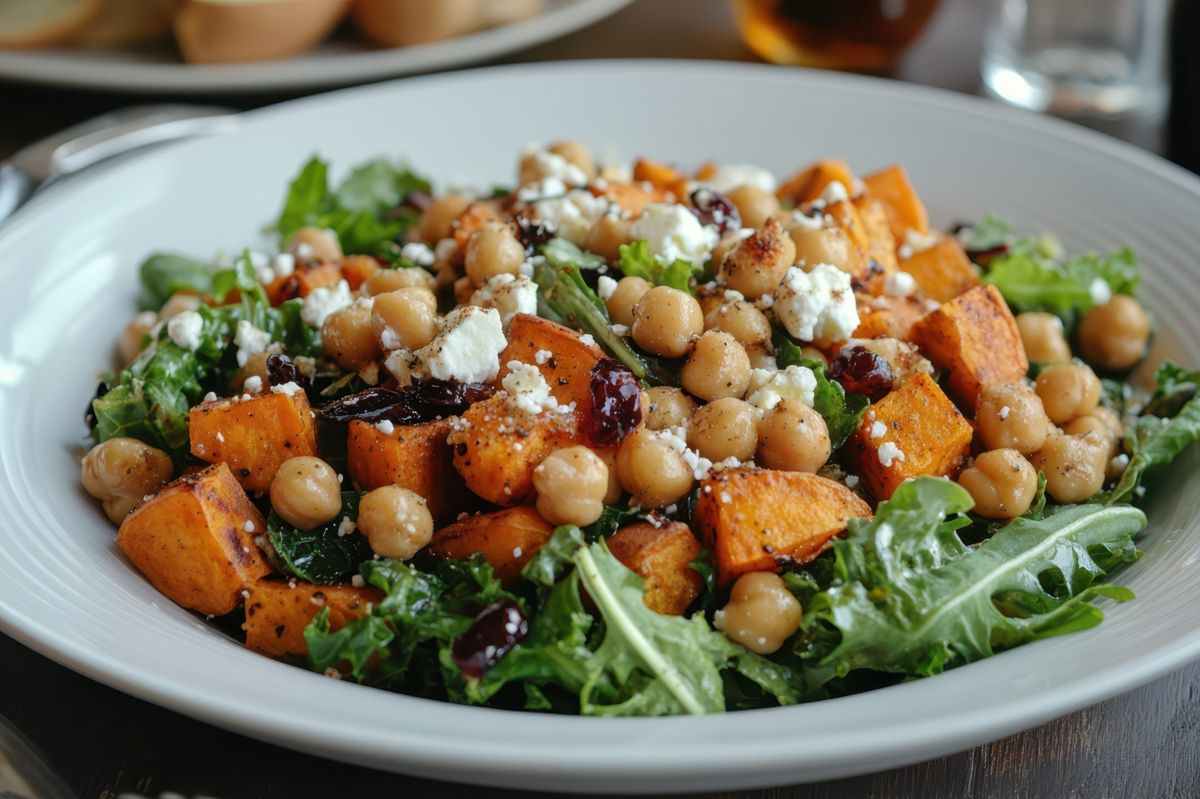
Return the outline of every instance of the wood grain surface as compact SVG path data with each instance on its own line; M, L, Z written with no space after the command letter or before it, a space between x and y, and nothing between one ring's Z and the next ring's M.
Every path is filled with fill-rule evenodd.
M383 796L417 797L520 796L515 792L462 787L341 765L237 736L134 699L82 677L39 656L9 638L0 636L0 711L40 749L74 795L88 799L127 796L179 796L233 799ZM841 781L711 796L792 799L841 799L1043 797L1071 799L1200 797L1200 665L1194 665L1132 692L1009 738L928 763ZM513 61L644 56L751 60L732 28L724 0L643 0L589 29L509 58ZM947 0L931 27L895 77L964 92L978 91L977 59L987 0ZM8 111L0 122L0 158L46 134L118 106L172 98L86 93L0 84L0 107ZM1164 149L1163 128L1157 119L1104 127L1155 151ZM257 107L285 97L257 95L198 99L243 108ZM1189 139L1174 145L1195 155L1200 143Z

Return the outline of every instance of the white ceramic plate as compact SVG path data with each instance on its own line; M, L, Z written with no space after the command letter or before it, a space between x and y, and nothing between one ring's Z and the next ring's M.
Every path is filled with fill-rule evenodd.
M0 51L0 79L111 91L189 93L280 91L340 86L478 63L539 44L579 30L619 10L632 0L547 0L545 11L531 19L445 41L393 49L374 48L364 41L341 36L295 58L245 64L213 65L187 65L169 42L106 50L60 49L37 51Z
M223 727L325 756L421 775L486 784L581 791L710 790L832 778L932 758L1019 730L1136 686L1200 656L1200 616L1196 615L1199 492L1186 490L1198 460L1195 451L1157 485L1143 559L1117 578L1138 591L1136 602L1105 608L1110 618L1093 631L1027 646L937 677L838 700L709 718L597 719L525 714L433 703L336 681L259 657L159 596L119 555L110 526L77 486L83 409L117 336L134 309L136 264L147 251L163 247L203 254L250 244L277 210L287 181L315 149L342 167L380 153L405 154L438 180L483 185L512 178L518 149L530 140L577 136L593 145L695 165L707 158L758 162L782 175L820 156L839 155L862 171L897 161L905 164L939 225L995 211L1032 231L1055 230L1071 251L1131 243L1145 262L1145 299L1162 322L1152 357L1200 364L1200 265L1200 180L1151 156L1077 128L982 101L889 82L756 66L677 62L584 62L491 69L355 89L254 112L241 133L174 146L78 179L39 199L0 232L0 561L0 627L33 648L111 686ZM416 124L409 109L425 109Z

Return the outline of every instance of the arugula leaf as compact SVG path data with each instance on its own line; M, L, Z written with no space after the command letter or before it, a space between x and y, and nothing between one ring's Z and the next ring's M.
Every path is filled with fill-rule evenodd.
M651 254L646 240L639 240L628 244L623 244L619 246L620 260L620 269L624 275L640 277L655 285L664 285L693 294L690 281L696 270L690 261L676 259L670 263L664 263Z
M282 241L298 229L316 219L326 204L329 195L328 180L328 166L324 161L314 155L307 161L289 187L281 214L276 226Z
M365 537L356 531L342 536L340 529L344 519L356 520L362 492L342 492L342 510L331 521L307 531L299 530L285 521L272 510L268 518L268 534L273 547L283 562L287 572L311 583L327 584L345 581L358 572L360 565L372 558L372 551Z
M869 399L861 395L847 395L842 385L828 378L824 364L804 357L799 346L783 333L776 331L775 342L778 352L777 361L781 368L796 365L804 366L812 371L818 383L814 391L814 409L823 416L826 422L832 446L836 450L843 446L848 439L860 425L862 418L870 404Z
M556 528L551 537L526 564L522 571L522 576L537 585L545 587L553 585L563 573L573 564L575 555L585 545L609 537L622 527L645 518L643 515L620 506L606 506L597 520L583 528L567 525Z
M1151 467L1170 463L1190 445L1200 440L1200 397L1192 397L1173 418L1167 419L1152 415L1139 417L1125 429L1125 448L1130 456L1130 460L1117 485L1099 498L1104 506L1128 501L1135 496L1146 471Z
M891 500L881 503L874 519L851 520L847 537L834 542L836 578L831 586L810 599L795 649L803 665L806 695L817 695L832 681L859 669L912 677L927 676L1025 642L1095 626L1104 614L1089 601L1102 595L1120 602L1133 598L1128 588L1097 584L1112 569L1139 557L1132 538L1146 524L1144 513L1130 506L1063 506L1040 520L1018 519L975 547L966 547L957 534L972 503L964 489L943 478L919 478L901 485Z
M584 250L569 240L556 237L546 242L541 248L541 252L547 259L559 264L572 264L583 270L596 269L606 264L606 260L601 256Z
M1186 402L1196 395L1200 384L1200 370L1187 370L1170 361L1164 361L1157 370L1155 377L1157 389L1142 410L1142 414L1166 417L1174 416Z
M350 211L367 211L377 215L396 208L413 191L431 192L430 183L403 166L394 164L386 159L376 159L363 164L354 169L339 186L334 196L334 201L337 206Z
M970 228L971 235L966 244L966 249L974 251L987 251L1008 243L1013 236L1014 232L1011 224L987 212L981 220Z
M1061 264L1038 251L1035 246L1025 245L1013 249L1010 253L993 258L982 281L995 285L1001 291L1007 302L1019 311L1049 311L1072 323L1093 306L1094 286L1099 281L1107 294L1135 294L1140 282L1140 266L1132 250L1124 248L1103 256L1095 253L1088 253Z
M139 277L140 287L138 304L140 310L159 310L174 293L181 291L186 291L202 295L212 294L213 271L208 264L181 254L160 252L151 254L139 267Z

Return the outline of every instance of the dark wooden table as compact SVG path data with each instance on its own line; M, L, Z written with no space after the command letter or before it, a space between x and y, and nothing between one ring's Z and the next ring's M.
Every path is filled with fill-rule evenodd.
M113 799L119 796L274 797L520 795L516 792L481 790L409 778L334 763L243 738L132 698L75 674L0 635L0 711L37 747L78 797ZM1200 665L1194 665L1125 695L1009 738L916 766L845 780L720 796L803 797L943 797L961 799L992 797L1200 797ZM639 0L633 6L588 30L508 59L514 61L604 57L668 57L748 60L752 57L735 35L723 0ZM978 92L977 60L986 0L947 0L934 23L895 77L965 92ZM0 125L0 158L44 135L111 108L155 98L91 94L0 84L0 107L8 111ZM1197 144L1193 137L1168 143L1161 120L1098 126L1151 149L1194 164ZM203 99L248 108L285 98L258 95Z

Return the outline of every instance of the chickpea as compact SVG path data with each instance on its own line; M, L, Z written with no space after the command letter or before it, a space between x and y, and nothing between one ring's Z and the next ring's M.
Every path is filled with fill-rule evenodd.
M382 557L409 560L430 542L433 532L433 520L424 497L412 491L396 485L388 485L370 491L361 499L357 521L357 527L367 539L372 550Z
M1083 357L1088 361L1108 370L1123 371L1131 368L1139 362L1145 353L1150 333L1150 320L1145 311L1135 299L1126 295L1116 295L1106 304L1093 307L1084 317L1079 326L1078 337Z
M470 277L463 276L457 279L453 282L453 294L457 305L469 305L470 301L474 294L476 286Z
M169 455L136 439L120 437L107 440L93 447L83 459L81 482L86 491L101 502L106 515L115 524L121 524L130 511L147 495L155 491L173 476L174 466Z
M620 246L629 243L631 239L630 231L632 223L627 219L609 214L603 214L591 227L583 243L583 249L598 254L611 261L617 261L620 256Z
M729 602L714 615L714 626L731 640L758 654L768 654L778 651L799 628L803 615L802 606L778 575L768 572L751 572L738 578L732 587Z
M780 213L780 205L775 195L751 184L745 184L734 188L726 195L738 210L743 226L757 229L763 226L768 219L775 217Z
M745 349L730 333L713 330L703 333L696 343L681 370L680 378L683 388L693 395L703 400L710 401L725 397L741 397L746 393L750 378L750 361Z
M802 358L806 360L813 360L818 362L827 367L829 366L830 358L824 351L812 345L802 345L800 349Z
M648 389L643 395L643 407L645 411L645 426L652 430L661 430L685 425L696 409L696 402L681 389L667 386L658 386Z
M154 312L149 311L138 314L132 319L123 332L118 343L118 353L123 364L127 366L133 362L144 349L143 345L152 328L157 324L158 318Z
M759 424L758 460L765 468L815 473L828 461L833 451L826 422L819 413L800 400L784 399L765 413Z
M634 322L634 311L637 304L652 287L651 283L640 277L626 276L619 281L613 294L605 301L612 323L632 326Z
M1102 488L1109 459L1110 446L1104 438L1094 433L1082 436L1069 435L1056 430L1051 433L1044 446L1030 457L1033 466L1045 473L1047 482L1046 491L1055 500L1062 503L1078 503L1086 501Z
M1071 358L1070 348L1065 338L1061 319L1053 314L1040 312L1027 312L1016 315L1016 323L1028 359L1031 363L1048 364L1069 362Z
M624 440L617 451L617 471L623 487L633 495L636 503L643 508L658 508L679 500L690 491L694 482L693 473L684 460L681 453L671 445L662 433L639 428Z
M1047 415L1053 423L1060 425L1074 418L1091 412L1098 405L1102 389L1099 379L1089 367L1071 363L1052 365L1042 370L1036 379L1036 392L1041 399Z
M732 230L722 236L710 254L712 266L715 270L720 270L724 263L728 255L749 233L744 234L742 230Z
M552 143L546 148L548 152L559 156L578 168L590 179L596 175L596 169L592 155L586 145L578 141L572 140L565 140Z
M990 449L1012 448L1024 454L1035 452L1042 447L1052 427L1039 396L1029 386L1022 382L989 384L984 387L976 407L975 426L980 439Z
M451 237L453 232L452 224L468 207L472 201L467 197L455 194L448 194L434 200L427 209L423 212L418 229L418 237L423 243L432 246L439 241Z
M785 233L777 220L771 218L763 227L741 241L730 252L721 266L720 273L724 278L726 286L740 292L748 298L756 298L775 290L789 267L796 263L796 248L791 238Z
M370 313L372 330L384 351L400 349L415 350L428 344L437 335L437 298L427 287L408 287L376 296Z
M717 307L705 314L705 330L720 330L731 335L748 350L769 346L772 333L770 323L765 315L754 305L744 300L737 300Z
M703 406L693 413L688 428L687 437L688 445L703 456L717 463L731 457L741 461L749 461L753 456L758 444L758 417L755 408L748 403L733 397L724 397Z
M815 228L801 222L790 225L787 232L795 246L795 259L797 263L802 262L809 268L821 263L829 264L844 270L848 269L850 258L850 244L845 234L840 229L822 228Z
M341 487L334 469L318 457L301 456L288 459L279 467L270 485L269 492L271 504L277 514L287 522L298 529L307 531L330 521L340 513L342 508Z
M1028 510L1037 492L1037 472L1027 459L1015 449L996 449L981 454L974 463L960 474L958 481L971 495L975 502L974 512L985 517L995 519L1011 519L1022 515Z
M1117 454L1119 441L1124 437L1123 424L1114 412L1108 408L1100 405L1087 414L1075 418L1063 427L1063 432L1069 435L1080 436L1091 434L1109 443L1109 458Z
M336 233L331 229L324 229L313 227L304 227L295 231L288 237L285 247L286 251L296 257L297 261L309 261L332 262L340 261L344 255Z
M372 310L363 303L355 303L347 307L337 311L327 317L321 327L321 343L326 354L343 367L354 370L361 369L379 357L382 353L372 327Z
M196 311L202 303L201 298L197 295L180 292L176 292L165 302L159 311L157 318L161 321L169 319L186 311Z
M668 357L680 357L686 354L693 340L703 332L703 318L699 303L690 295L683 291L666 286L657 286L646 292L635 306L631 334L637 344L653 354Z
M575 524L581 526L590 524L600 518L609 489L608 467L603 459L587 447L575 446L556 450L546 457L533 471L533 485L537 492L536 506L539 513L553 525Z
M605 505L616 504L624 493L617 470L616 457L616 448L605 448L593 451L606 465L608 486L603 501Z
M525 249L506 223L496 220L487 220L481 227L471 234L466 246L465 261L466 273L477 287L482 285L491 277L498 274L519 274L520 268L525 259Z
M405 288L416 287L426 288L433 292L436 282L435 277L423 268L413 268L380 269L369 276L362 285L363 293L370 297Z

